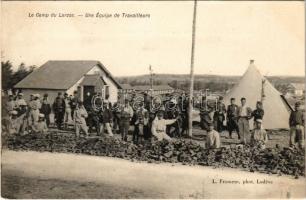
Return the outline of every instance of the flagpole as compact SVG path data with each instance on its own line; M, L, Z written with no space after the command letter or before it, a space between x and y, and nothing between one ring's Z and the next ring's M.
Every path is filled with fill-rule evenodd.
M190 90L188 111L188 125L189 129L188 132L189 136L192 136L192 121L193 103L193 96L194 78L194 53L195 49L196 27L196 18L197 4L197 0L194 0L193 20L192 27L192 40L191 55L191 59L190 78Z

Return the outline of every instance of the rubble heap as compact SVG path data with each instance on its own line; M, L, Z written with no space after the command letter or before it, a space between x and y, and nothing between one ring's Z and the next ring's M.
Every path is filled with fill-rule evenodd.
M281 174L292 175L298 178L298 176L305 176L305 161L304 163L305 153L303 150L276 147L274 148L267 148L263 150L258 146L238 145L227 148L223 147L218 149L206 149L193 141L177 140L171 143L166 141L158 142L146 142L136 145L130 142L125 142L112 137L94 138L84 139L86 138L76 138L72 135L66 135L54 133L48 134L28 134L23 136L15 135L7 135L2 139L3 147L8 149L25 151L29 150L36 151L59 152L83 154L102 156L115 157L125 159L158 163L163 162L188 164L189 165L199 165L219 167L223 167L238 168L252 172L256 171L265 173L283 175Z

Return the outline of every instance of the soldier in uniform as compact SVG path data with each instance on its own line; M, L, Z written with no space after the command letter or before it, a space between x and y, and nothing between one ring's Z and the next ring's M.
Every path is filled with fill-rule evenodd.
M42 102L42 105L40 111L43 115L44 113L44 116L47 127L49 127L50 123L50 119L51 107L50 103L48 99L48 94L46 94L48 93L44 94Z
M213 108L212 108L208 105L206 106L200 110L200 125L202 129L208 131L209 129L209 125L212 124L213 124Z
M264 113L262 102L258 101L257 101L256 105L256 109L252 112L252 117L254 117L254 127L256 126L256 122L258 119L261 120L263 119Z
M219 131L217 132L222 132L224 129L224 124L223 124L225 120L225 116L226 110L225 104L223 102L223 97L219 97L219 99L217 103L216 108L214 115L214 122L215 130Z
M239 141L240 139L240 137L238 125L238 107L235 103L235 98L231 98L231 103L227 108L227 122L229 134L229 137L232 138L232 132L235 130L238 136Z
M132 108L129 104L129 103L128 99L125 99L125 102L121 109L120 120L120 127L121 132L122 140L127 141L127 137L130 125L130 122L134 113L133 109Z
M148 111L144 108L144 104L145 103L141 102L134 115L134 124L135 128L133 132L133 142L137 144L138 144L139 140L139 137L141 141L144 137L145 133L146 130L147 132L147 128L149 120L149 116Z
M179 113L178 108L175 101L173 100L172 100L166 103L166 112L165 119L178 119ZM176 136L180 137L181 135L180 125L179 120L177 120L175 123L167 125L166 129L166 133L171 136L171 137ZM174 127L174 131L171 132L171 128Z
M75 120L73 119L74 115L74 112L77 106L78 100L78 96L77 91L74 91L73 97L72 97L70 101L71 115L72 120Z
M65 107L65 102L62 96L62 93L60 92L59 91L58 95L55 100L53 104L53 108L55 116L55 121L58 129L62 129L63 119L64 119Z
M305 137L305 133L304 128L305 118L303 110L301 110L300 106L300 102L296 102L295 105L295 110L291 112L289 120L290 132L290 138L289 143L290 147L297 146L300 148L302 148L304 147Z

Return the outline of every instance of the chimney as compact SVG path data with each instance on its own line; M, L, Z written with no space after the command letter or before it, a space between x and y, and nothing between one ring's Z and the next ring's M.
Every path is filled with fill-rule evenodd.
M254 64L254 60L252 58L250 61L250 64Z

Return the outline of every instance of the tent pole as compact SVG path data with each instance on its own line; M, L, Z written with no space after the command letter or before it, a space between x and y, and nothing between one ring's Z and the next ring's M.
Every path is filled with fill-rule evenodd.
M193 20L192 27L192 41L191 54L191 58L190 77L190 90L188 111L188 125L189 129L188 132L189 136L192 136L192 122L193 100L193 96L194 78L194 53L195 49L196 27L196 18L197 4L197 0L194 0Z

